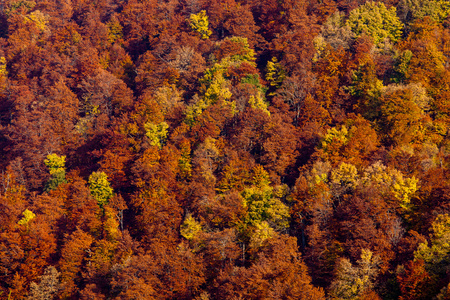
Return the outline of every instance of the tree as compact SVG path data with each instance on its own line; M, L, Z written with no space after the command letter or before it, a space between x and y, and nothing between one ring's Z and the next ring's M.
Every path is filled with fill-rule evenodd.
M403 0L400 5L401 13L405 15L407 19L413 21L417 19L422 19L426 16L430 17L434 21L439 22L443 22L450 13L450 8L449 4L445 1L439 0L428 0L424 1L410 0Z
M209 24L208 20L208 16L206 15L206 11L202 10L197 14L191 14L189 19L191 28L198 33L199 33L202 39L208 39L212 32L208 29Z
M419 244L418 248L414 254L415 260L423 260L425 264L425 268L429 271L430 275L434 275L438 278L444 275L446 268L449 264L449 258L450 248L449 244L450 234L450 216L447 214L442 214L437 216L432 225L430 237L431 241L431 245L427 242Z
M91 194L97 202L102 209L104 205L108 203L108 201L113 195L113 191L107 178L107 175L103 172L93 172L89 177L89 187Z
M233 0L227 0L219 2L209 0L206 2L209 18L210 16L211 27L214 36L220 39L233 36L239 36L247 39L251 47L255 47L260 41L260 36L258 32L259 27L255 23L254 14L252 13L250 5Z
M60 274L54 266L50 266L45 269L44 274L40 278L39 284L32 282L30 286L30 291L29 295L27 299L32 300L52 299L59 289L60 284L59 279Z
M237 267L231 272L221 275L218 279L218 288L212 293L216 299L244 298L254 299L325 299L324 293L322 289L314 287L311 283L311 279L308 274L307 269L297 249L296 242L294 238L283 235L269 240L268 244L264 247L250 267Z
M344 49L348 49L356 36L354 32L351 29L350 25L344 22L344 18L345 14L338 11L329 17L324 23L321 28L321 33L314 38L315 47L318 53L317 57L321 57L323 52L326 48L327 44L336 50L342 47Z
M394 43L401 37L403 25L397 16L395 6L387 9L383 2L368 2L351 11L348 19L346 23L349 25L354 33L359 36L364 32L373 38L375 45L379 45L385 38L389 39Z
M253 174L252 186L244 189L242 193L244 207L247 207L247 214L244 219L246 224L255 226L260 223L266 221L273 227L279 230L284 229L288 227L288 222L289 214L287 206L279 199L284 195L279 195L270 184L268 173L260 166L256 166L253 170Z
M61 283L61 290L60 292L63 297L77 297L79 291L77 283L81 280L81 272L86 263L87 258L92 255L92 251L91 246L95 239L92 236L78 228L78 229L68 236L61 251L60 269L61 273L60 277Z
M429 299L430 293L431 283L431 279L428 273L425 268L424 260L416 260L414 261L410 261L404 266L399 266L398 271L397 279L399 283L400 287L402 293L399 299L403 300L416 299Z
M57 156L59 155L52 153L54 154L49 154L45 160L44 159L44 164L46 165L49 170L51 177L47 183L46 184L45 190L49 191L57 188L59 184L64 183L66 182L65 175L66 177L65 164L65 156Z
M165 142L167 138L167 130L169 126L166 122L162 122L158 124L148 123L144 124L144 127L146 131L146 136L149 140L149 144L152 146L155 146L161 149Z
M378 271L379 260L369 249L362 249L361 254L361 258L357 261L357 265L355 268L348 259L341 259L337 267L337 271L336 277L330 287L330 293L333 299L357 299L369 290L373 288Z
M363 165L367 165L370 160L371 155L376 151L379 144L379 139L377 133L369 122L361 116L349 116L347 122L338 128L334 127L327 130L327 133L323 136L317 151L315 155L319 156L324 160L331 162L334 165L344 160L357 166Z
M191 215L187 215L180 228L180 234L185 238L188 240L192 240L200 233L202 229L201 224L196 221Z
M426 123L427 117L424 111L428 106L426 93L422 92L422 98L418 92L413 90L413 85L409 88L391 88L387 87L384 94L381 99L381 105L380 110L382 117L382 123L387 137L396 145L401 145L415 143L420 143L426 139L426 134L423 123Z

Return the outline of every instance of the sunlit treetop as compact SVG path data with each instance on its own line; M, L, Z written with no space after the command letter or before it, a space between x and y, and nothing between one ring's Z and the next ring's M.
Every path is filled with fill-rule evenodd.
M358 37L364 33L373 38L375 44L378 45L386 39L390 39L393 43L399 40L402 34L403 24L399 19L396 13L396 8L394 7L387 9L383 2L368 2L351 11L348 19L346 23Z
M189 19L190 23L191 29L199 33L202 39L208 39L209 37L212 33L208 28L209 24L208 17L205 11L203 10L196 14L191 14Z

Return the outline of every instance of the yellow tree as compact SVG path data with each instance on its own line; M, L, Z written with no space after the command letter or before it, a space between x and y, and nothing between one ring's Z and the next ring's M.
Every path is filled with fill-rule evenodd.
M191 28L196 32L199 33L202 39L208 39L209 37L212 33L208 28L209 24L208 17L205 11L203 10L196 14L191 14L189 19Z

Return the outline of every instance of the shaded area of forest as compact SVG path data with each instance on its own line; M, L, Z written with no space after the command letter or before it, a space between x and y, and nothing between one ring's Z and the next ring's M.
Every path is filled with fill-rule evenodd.
M224 0L95 0L5 0L0 3L0 294L1 299L413 299L450 299L450 134L450 3L442 0L389 0L374 3L361 0Z

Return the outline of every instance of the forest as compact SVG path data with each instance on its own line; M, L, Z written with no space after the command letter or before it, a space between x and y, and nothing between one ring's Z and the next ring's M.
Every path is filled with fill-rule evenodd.
M0 13L0 299L219 299L353 299L450 300L450 1L441 0L220 0L1 0Z

